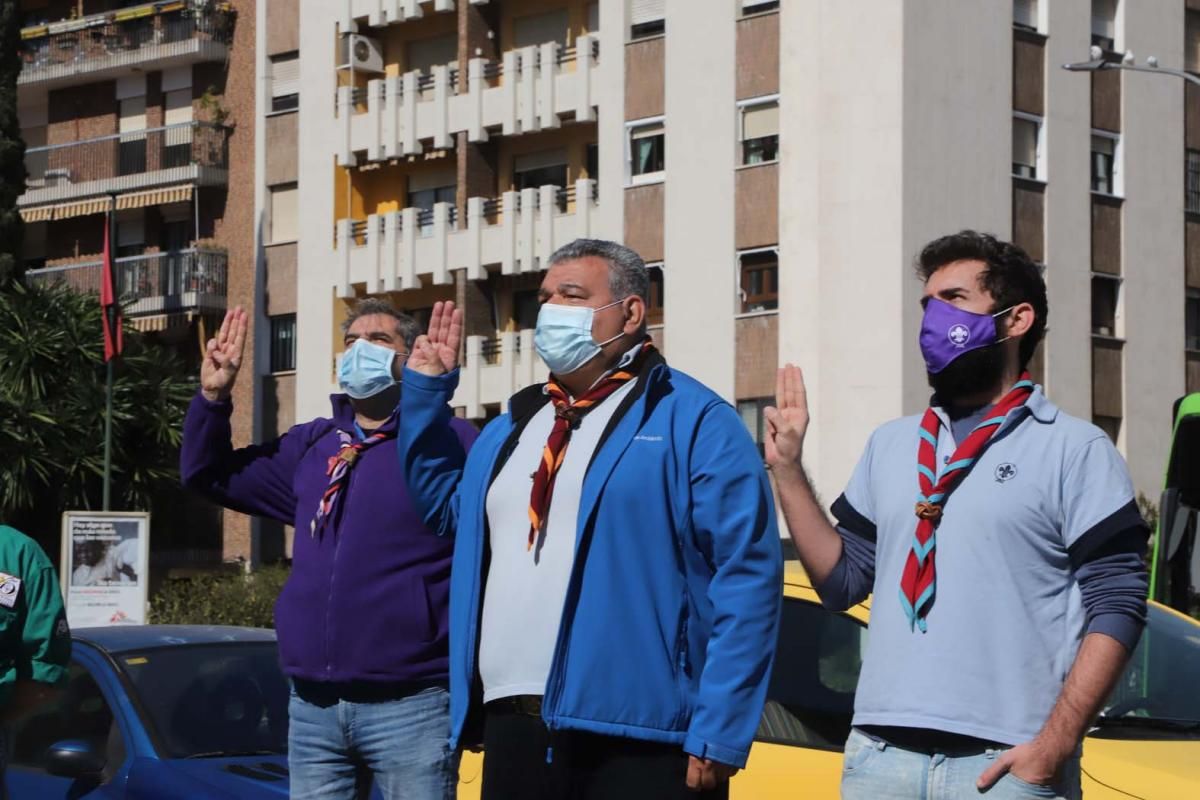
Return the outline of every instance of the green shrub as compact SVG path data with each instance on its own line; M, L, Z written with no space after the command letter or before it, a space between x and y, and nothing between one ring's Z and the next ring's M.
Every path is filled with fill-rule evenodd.
M252 573L244 575L212 574L166 581L150 603L149 622L155 624L231 625L270 628L274 628L274 604L289 574L289 568L279 565L263 567Z

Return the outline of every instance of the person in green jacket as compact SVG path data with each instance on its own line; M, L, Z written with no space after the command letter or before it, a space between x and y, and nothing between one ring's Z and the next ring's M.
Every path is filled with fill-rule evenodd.
M3 779L8 749L4 729L8 722L22 716L50 698L66 677L71 650L71 638L55 568L39 545L27 536L6 525L0 525L0 798L6 797Z

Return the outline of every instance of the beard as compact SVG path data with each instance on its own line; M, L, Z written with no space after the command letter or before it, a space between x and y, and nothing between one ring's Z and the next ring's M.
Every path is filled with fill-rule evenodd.
M954 360L939 373L927 373L927 379L940 404L944 406L956 406L961 398L974 396L998 386L1003 378L1004 368L1004 353L1000 346L994 344L964 353Z

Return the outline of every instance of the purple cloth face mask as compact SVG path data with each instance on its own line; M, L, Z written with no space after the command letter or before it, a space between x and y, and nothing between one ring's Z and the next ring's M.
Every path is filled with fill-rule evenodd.
M964 353L1003 341L997 338L995 318L1008 312L1012 307L993 314L981 314L965 310L935 298L930 298L926 305L920 333L920 347L929 373L937 374Z

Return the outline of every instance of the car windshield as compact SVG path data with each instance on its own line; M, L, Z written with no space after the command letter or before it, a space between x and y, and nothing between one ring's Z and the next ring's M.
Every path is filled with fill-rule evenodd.
M289 688L279 667L276 646L274 642L253 642L171 646L117 654L116 658L132 684L148 727L157 737L165 758L188 758L287 753L287 711Z
M1200 732L1200 694L1194 690L1195 679L1200 673L1200 625L1152 604L1149 608L1145 631L1099 721L1100 733L1115 736L1145 736L1145 731L1155 731L1164 735Z

